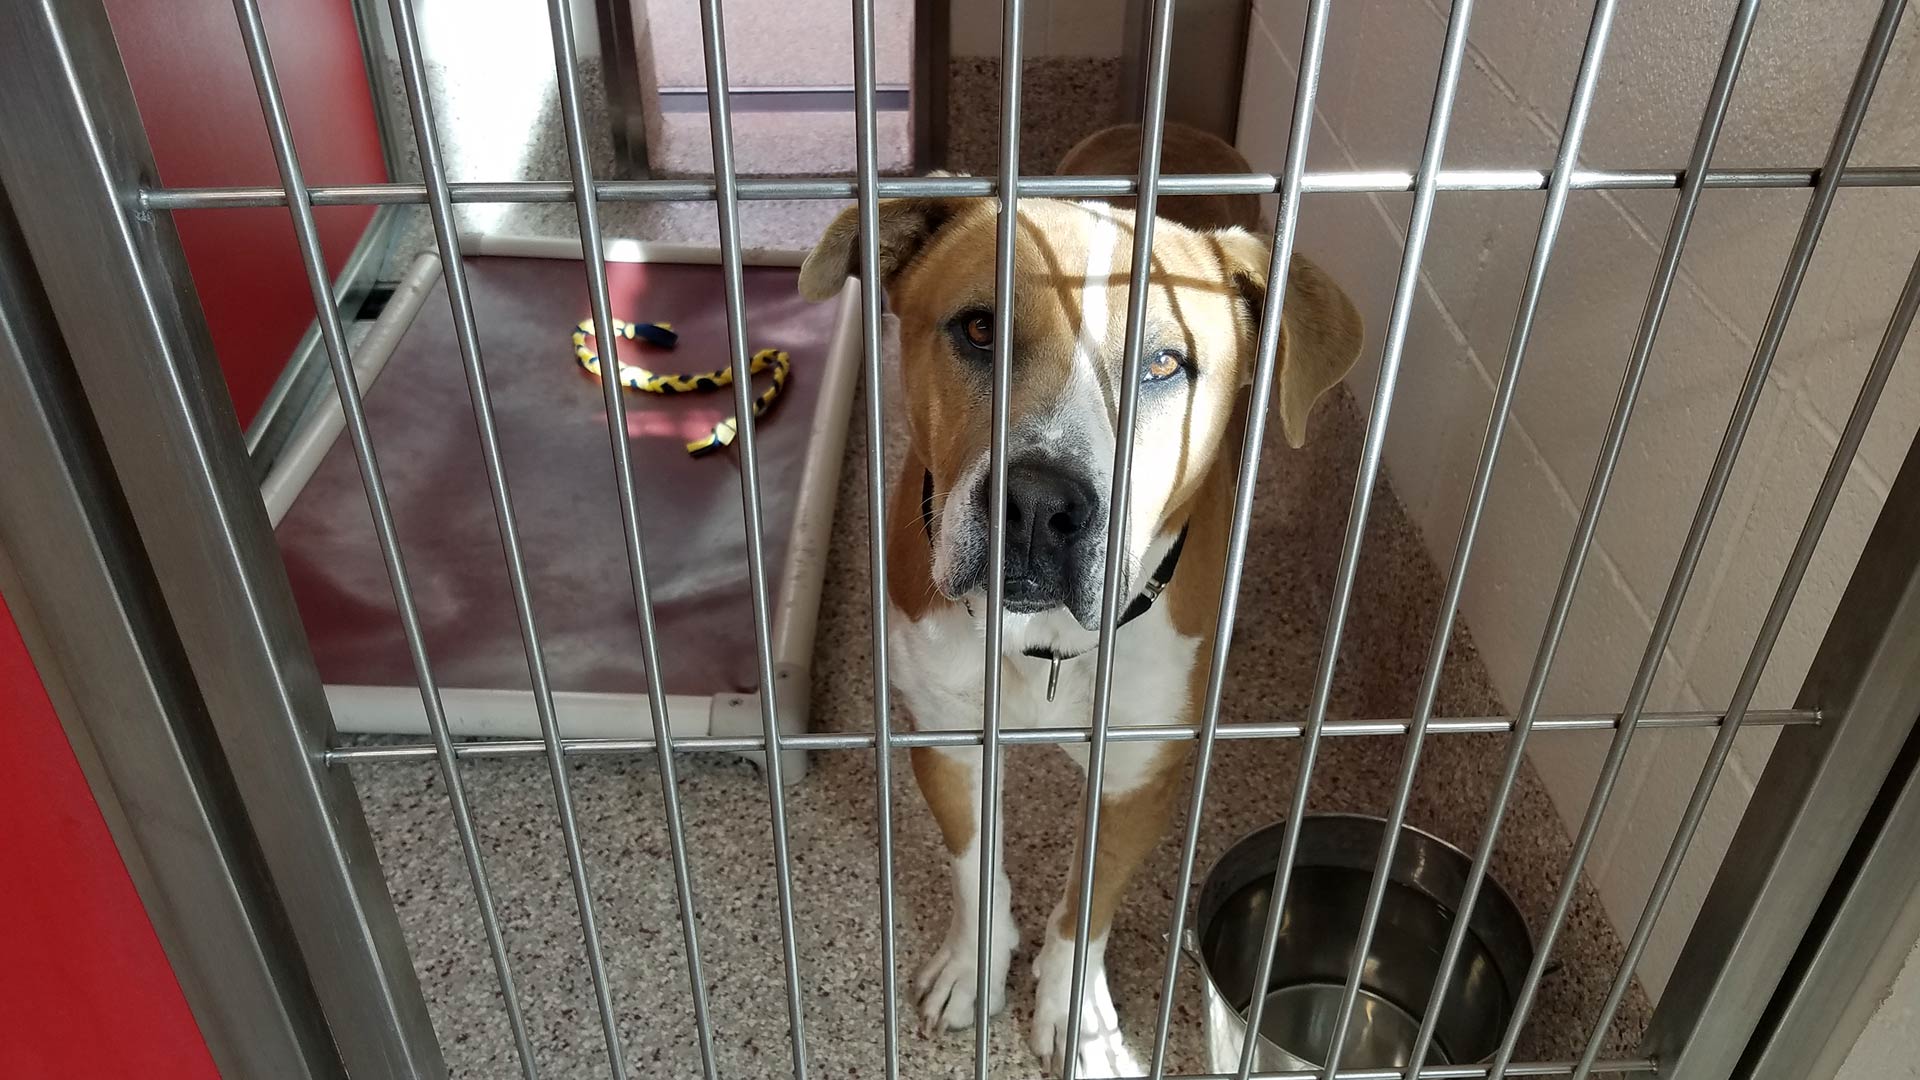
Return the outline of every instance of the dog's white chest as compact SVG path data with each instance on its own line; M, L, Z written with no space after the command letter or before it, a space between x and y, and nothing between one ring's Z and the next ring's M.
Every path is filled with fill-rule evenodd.
M984 623L957 607L933 611L915 623L896 610L890 614L891 683L920 730L979 729L983 722L985 653ZM1110 718L1112 726L1189 724L1189 687L1200 641L1177 632L1164 605L1157 605L1116 632ZM1010 729L1089 727L1092 720L1097 656L1093 650L1062 662L1053 700L1047 698L1050 661L1021 654L1029 643L1053 640L1043 617L1008 616L1001 659L1001 725ZM1085 763L1086 744L1068 744L1067 753ZM1124 788L1124 776L1109 779ZM1149 748L1158 744L1116 744Z

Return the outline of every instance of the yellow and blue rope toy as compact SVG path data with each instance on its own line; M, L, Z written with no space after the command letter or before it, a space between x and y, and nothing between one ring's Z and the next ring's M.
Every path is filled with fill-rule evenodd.
M658 373L623 360L619 361L619 385L631 390L664 395L722 389L734 383L731 367L696 374ZM784 389L791 370L791 358L785 350L767 348L752 354L750 373L772 372L772 383L753 399L752 414L756 419L766 414ZM628 340L641 340L665 348L673 348L679 338L668 323L634 323L613 319L614 333ZM689 454L697 457L730 445L738 433L738 418L730 416L718 423L703 436L685 444ZM577 361L591 374L599 378L602 368L597 352L586 343L596 332L591 318L578 323L571 338Z

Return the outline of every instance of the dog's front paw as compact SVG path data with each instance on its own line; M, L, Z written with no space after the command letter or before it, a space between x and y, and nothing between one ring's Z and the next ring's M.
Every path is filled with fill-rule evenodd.
M978 982L978 968L975 942L972 936L949 935L937 953L917 974L914 981L923 1034L967 1028L975 1022ZM1005 974L1003 969L989 984L989 1015L998 1014L1005 1006Z
M1146 1071L1124 1042L1104 970L1104 941L1090 944L1076 1048L1076 1076L1087 1078L1138 1076ZM1050 936L1034 962L1037 985L1034 1022L1028 1045L1054 1075L1062 1072L1069 1049L1067 1045L1072 973L1072 942Z

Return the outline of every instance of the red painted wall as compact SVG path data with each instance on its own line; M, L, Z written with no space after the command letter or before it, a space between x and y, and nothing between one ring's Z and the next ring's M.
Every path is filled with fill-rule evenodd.
M273 185L280 182L230 0L105 0L107 9L164 185L171 187ZM180 211L174 219L242 426L254 416L314 315L288 212L277 208ZM387 179L362 49L349 0L262 0L263 16L306 179L314 185L382 182ZM371 207L334 207L315 210L330 273L338 274L373 215Z
M0 599L0 713L10 744L0 758L0 939L0 1076L12 1080L75 1080L79 1078L138 1077L144 1080L213 1080L218 1074L4 602Z

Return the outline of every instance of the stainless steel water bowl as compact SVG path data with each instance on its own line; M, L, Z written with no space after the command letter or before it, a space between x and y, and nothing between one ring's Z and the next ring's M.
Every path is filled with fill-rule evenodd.
M1349 815L1311 815L1302 822L1298 853L1285 901L1254 1066L1262 1071L1322 1068L1329 1053L1363 910L1386 826L1380 818ZM1408 1065L1472 860L1458 849L1424 832L1402 829L1377 929L1369 949L1341 1056L1343 1069L1401 1068ZM1283 846L1285 826L1279 822L1244 838L1226 853L1206 877L1188 945L1202 968L1210 1065L1213 1072L1234 1072L1239 1064L1275 868ZM1465 941L1443 1000L1425 1065L1476 1064L1490 1061L1513 1014L1513 999L1535 952L1526 924L1507 894L1489 877L1483 884Z

